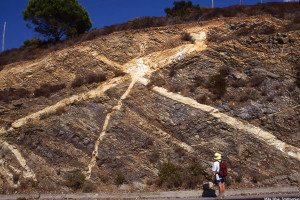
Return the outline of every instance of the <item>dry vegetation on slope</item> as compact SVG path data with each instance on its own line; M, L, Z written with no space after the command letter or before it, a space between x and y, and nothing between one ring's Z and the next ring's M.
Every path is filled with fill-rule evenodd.
M284 31L299 30L300 28L299 20L300 16L300 3L287 2L285 3L268 3L260 5L260 4L252 6L245 5L241 6L233 6L222 8L210 8L202 7L199 11L190 13L188 15L172 17L151 17L137 18L122 24L112 25L99 29L95 29L78 37L72 38L63 42L54 44L43 42L39 42L34 38L25 42L25 45L19 48L6 51L0 54L0 70L5 65L16 62L37 59L54 51L63 49L85 41L89 41L112 33L121 31L142 29L146 28L167 26L177 24L184 24L199 21L203 21L225 17L240 17L264 15L270 15L280 19L289 20L289 23L282 27Z
M0 188L2 193L25 192L68 192L72 191L91 192L118 191L122 190L135 191L152 191L156 190L198 188L209 179L211 159L215 151L221 152L229 165L228 186L233 188L299 184L300 179L299 156L299 67L294 63L299 63L300 39L299 31L285 29L293 21L280 19L269 16L226 18L189 24L114 33L61 50L53 52L40 59L6 65L0 73L0 124Z

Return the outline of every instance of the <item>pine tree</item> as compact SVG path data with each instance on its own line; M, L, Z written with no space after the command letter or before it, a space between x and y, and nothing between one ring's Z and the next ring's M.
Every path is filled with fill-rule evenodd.
M27 24L28 27L33 29L44 37L56 41L58 41L65 37L69 37L83 33L91 28L92 24L88 12L79 4L77 0L30 0L27 5L27 9L22 12L24 20L31 22L31 25Z

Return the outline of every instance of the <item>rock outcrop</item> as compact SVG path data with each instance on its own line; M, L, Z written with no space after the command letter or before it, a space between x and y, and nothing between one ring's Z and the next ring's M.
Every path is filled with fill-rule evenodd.
M16 63L5 66L0 73L0 88L1 92L0 111L0 184L2 193L42 191L47 192L65 192L79 189L85 192L97 191L142 190L148 191L161 189L160 185L169 188L194 188L206 181L210 175L210 166L214 152L220 152L229 165L228 187L256 187L271 185L299 184L300 169L299 88L295 82L295 65L300 62L300 38L299 31L283 31L284 21L267 16L260 17L238 18L214 20L206 23L198 23L115 33L46 55L39 60ZM162 179L162 166L167 163L174 175L169 179ZM187 41L180 39L183 33L189 33L193 40ZM40 95L37 89L56 88L50 89ZM55 86L64 83L63 87ZM23 91L22 95L15 91Z

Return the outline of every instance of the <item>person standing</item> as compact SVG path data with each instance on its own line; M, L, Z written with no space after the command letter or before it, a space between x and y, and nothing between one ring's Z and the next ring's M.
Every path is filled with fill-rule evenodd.
M215 152L214 157L215 162L213 163L212 170L212 179L213 183L217 184L219 188L219 194L218 199L222 199L226 196L224 195L225 189L225 178L227 174L227 164L223 161L221 159L221 154Z

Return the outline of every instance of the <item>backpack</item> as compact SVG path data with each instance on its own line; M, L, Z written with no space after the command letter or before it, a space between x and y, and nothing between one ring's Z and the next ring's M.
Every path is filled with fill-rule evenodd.
M222 177L228 176L227 175L227 163L225 161L221 161L220 163L219 161L220 166L219 173L218 174Z

